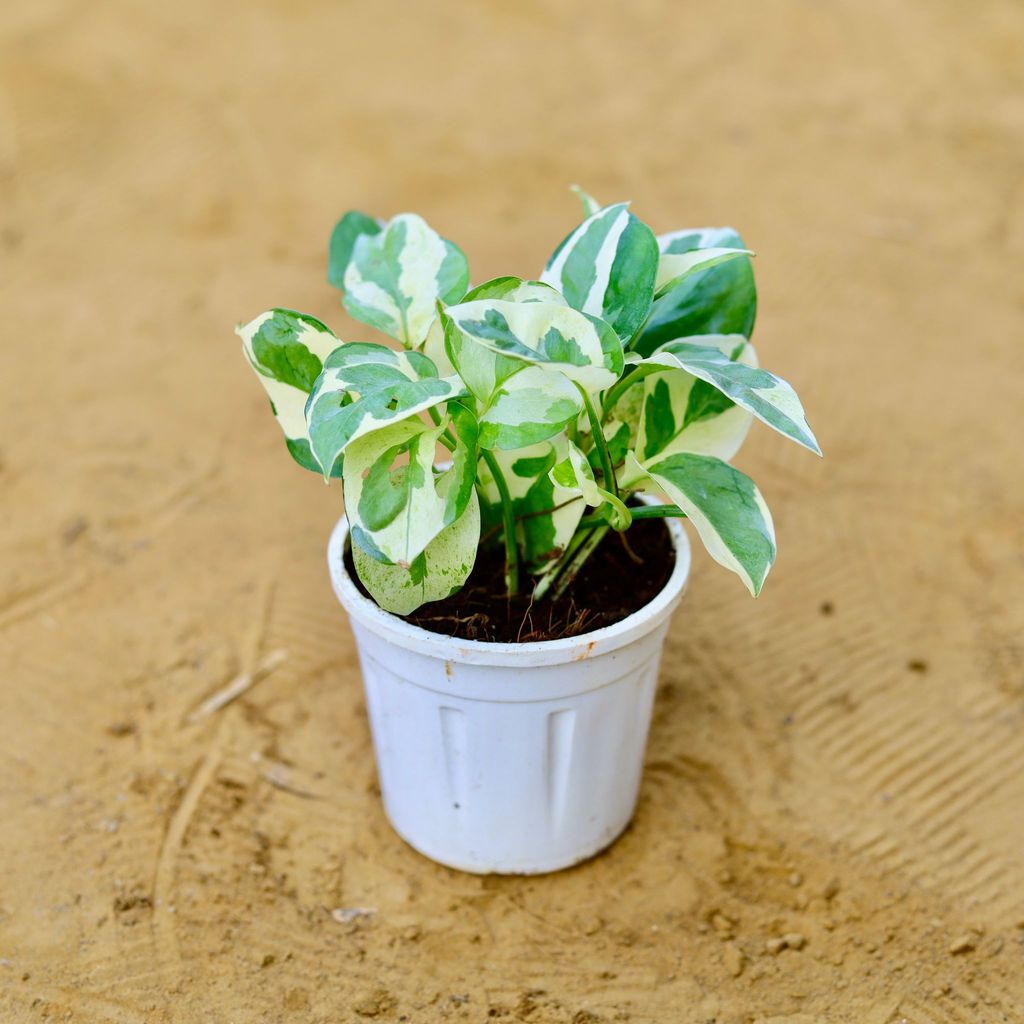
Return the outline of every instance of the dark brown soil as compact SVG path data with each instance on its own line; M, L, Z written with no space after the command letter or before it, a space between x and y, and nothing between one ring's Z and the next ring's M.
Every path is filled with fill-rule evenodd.
M529 642L558 639L583 634L616 623L649 603L665 585L676 562L669 532L663 520L636 520L625 537L610 531L575 580L557 602L546 599L536 603L531 600L529 578L524 592L509 600L504 587L504 548L499 544L481 548L468 582L458 593L442 601L428 603L404 618L412 623L430 631L464 639L493 642ZM346 564L350 575L355 576L350 554L346 551Z

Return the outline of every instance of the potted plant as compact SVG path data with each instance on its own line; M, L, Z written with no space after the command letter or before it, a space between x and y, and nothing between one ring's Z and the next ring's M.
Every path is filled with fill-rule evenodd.
M557 248L537 281L504 276L471 288L466 257L413 213L384 222L354 211L341 218L330 239L328 280L342 291L345 310L393 340L387 344L343 343L317 318L286 309L270 309L239 329L246 356L265 388L294 460L326 479L341 478L346 510L329 541L329 569L337 595L349 614L361 662L385 808L399 835L436 861L469 871L531 873L562 868L600 851L627 826L635 806L661 651L670 618L687 581L691 552L680 520L687 517L706 550L757 595L776 555L772 519L755 483L729 464L754 418L820 455L793 388L759 366L750 339L757 305L749 251L732 229L683 230L657 236L622 203L602 207L581 191L585 219Z

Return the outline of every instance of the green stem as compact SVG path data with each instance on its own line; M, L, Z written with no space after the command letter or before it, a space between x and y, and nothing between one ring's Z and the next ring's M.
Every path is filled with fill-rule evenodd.
M595 528L578 549L559 576L552 589L551 596L551 601L558 601L576 578L586 561L604 538L610 528L606 523Z
M532 596L535 602L541 600L587 538L587 531L577 529L561 556L547 568L535 585Z
M447 427L439 439L440 443L450 451L454 453L457 446L457 442L452 436ZM442 421L440 416L435 407L430 407L427 411L436 426L440 426Z
M605 482L605 488L618 498L618 489L606 438L604 436L601 420L588 394L583 386L578 383L576 385L583 399L590 423L592 436L599 458Z
M602 418L606 417L614 408L626 391L635 384L643 380L645 374L634 370L632 373L616 382L606 393L602 405Z
M685 518L687 514L674 505L660 505L656 506L643 506L630 509L632 520L664 518ZM603 516L597 514L583 517L580 521L578 528L583 529L600 525L606 522Z
M499 493L502 510L503 528L506 556L506 569L505 574L508 596L515 596L519 589L519 555L516 537L515 517L510 493L504 476L492 452L486 449L481 449L480 453L492 475Z

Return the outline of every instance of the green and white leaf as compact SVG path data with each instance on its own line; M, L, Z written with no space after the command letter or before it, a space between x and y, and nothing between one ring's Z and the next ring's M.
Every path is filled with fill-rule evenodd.
M638 457L643 461L658 455L668 455L678 452L689 452L712 456L728 461L737 453L749 431L753 417L749 411L737 405L714 386L679 368L661 371L658 363L644 363L632 372L647 375L641 384L626 392L643 388L643 398L635 446ZM742 365L757 367L756 353L752 345L741 338L734 347L731 338L719 342L723 351Z
M552 301L513 302L501 299L473 300L448 307L445 312L453 327L465 337L459 339L450 332L446 338L450 358L463 374L468 372L467 339L498 355L559 370L568 378L579 383L589 392L601 391L614 383L623 367L623 354L619 338L608 324L598 318Z
M305 414L313 457L321 467L331 466L354 440L465 394L465 390L457 377L438 378L433 362L418 352L396 352L384 346L370 343L350 343L335 350L327 359L306 404Z
M270 400L272 409L285 437L287 446L294 459L304 468L317 472L323 472L311 452L304 410L307 399L321 371L323 361L340 343L336 336L320 321L308 315L285 309L271 309L235 330L241 339L247 360L256 373ZM340 476L340 466L331 461L329 475Z
M558 434L578 417L583 408L582 398L577 387L563 375L540 366L518 364L521 368L498 386L480 418L480 444L482 448L506 450L524 448Z
M757 297L751 259L743 258L704 268L684 278L656 300L649 317L632 348L645 356L666 341L694 335L719 334L740 334L750 338L756 318ZM745 245L740 235L731 228L685 229L658 236L659 249L663 256L681 254L697 249L721 248L742 249Z
M644 322L651 308L659 260L657 241L651 229L629 212L628 203L617 203L598 210L589 216L556 249L540 279L560 290L571 307L607 321L624 341L630 338Z
M515 451L495 451L494 456L502 471L511 495L515 515L522 517L518 523L519 543L525 565L532 571L541 568L559 555L572 539L586 506L577 487L563 487L551 478L551 471L559 460L560 440L556 438ZM492 508L488 518L495 522L493 507L499 501L498 492L486 464L481 462L477 470L483 497Z
M450 317L446 314L440 318L444 321L444 339L445 359L461 376L472 394L482 403L489 403L499 383L523 368L521 360L498 354L462 334ZM467 293L463 302L491 299L497 299L512 302L546 302L566 306L562 296L549 285L508 276L486 282ZM437 346L437 330L432 326L424 349L432 358Z
M758 489L751 479L722 460L692 453L676 453L644 464L649 477L689 518L712 558L738 575L754 597L759 593L776 554L774 527L770 513Z
M466 302L487 299L499 299L511 302L542 302L553 303L565 306L569 304L556 288L541 281L526 280L513 276L505 276L490 280L469 290L461 301Z
M433 363L437 369L438 375L442 377L449 376L457 372L447 354L445 342L445 328L444 319L438 314L431 323L421 350Z
M335 226L330 237L328 249L328 267L327 278L330 285L343 290L345 274L357 240L363 235L378 235L385 225L382 220L367 215L359 211L352 210L345 213Z
M735 248L716 248L700 249L678 254L664 254L659 258L654 297L659 298L693 274L739 258L754 255L750 250Z
M343 474L344 496L353 542L374 558L408 568L442 530L456 520L472 498L472 476L466 472L466 460L439 474L434 471L435 448L444 426L428 427L417 418L404 420L355 439L347 449ZM464 486L469 475L470 487Z
M432 230L422 218L414 214L399 214L378 235L362 234L356 240L344 277L344 305L351 315L398 340L407 348L418 348L423 342L436 312L437 300L448 304L464 296L469 280L468 264L461 250Z
M784 380L766 371L729 358L727 351L746 348L743 336L706 336L666 343L644 360L644 364L680 369L709 384L718 391L780 433L819 455L821 450L807 423L801 403L793 388Z
M408 615L425 603L441 600L458 591L469 576L475 563L480 537L480 507L475 493L471 493L470 501L458 519L440 531L407 568L379 561L356 544L352 547L353 559L357 574L369 593L382 608L395 614Z
M553 482L563 490L580 492L585 505L597 507L605 500L596 482L592 466L587 456L576 444L564 434L555 439L556 463L549 473Z

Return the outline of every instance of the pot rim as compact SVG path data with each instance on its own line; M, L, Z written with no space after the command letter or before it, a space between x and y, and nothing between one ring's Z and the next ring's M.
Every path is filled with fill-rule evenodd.
M327 548L329 574L336 595L352 620L402 648L457 663L484 665L507 665L512 661L524 667L565 663L612 652L651 632L671 614L685 590L691 565L691 548L688 536L679 518L665 518L676 557L672 573L659 593L644 606L618 622L574 637L522 643L509 643L469 640L429 631L379 607L375 602L362 594L347 572L344 555L349 529L347 517L342 515L332 531ZM661 503L645 495L639 495L645 504L654 505Z

